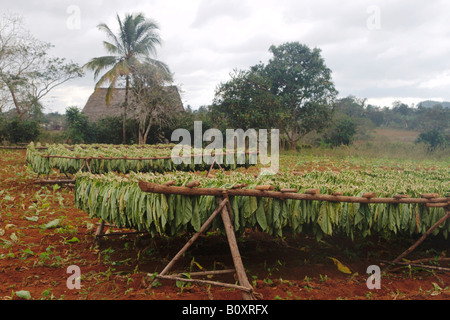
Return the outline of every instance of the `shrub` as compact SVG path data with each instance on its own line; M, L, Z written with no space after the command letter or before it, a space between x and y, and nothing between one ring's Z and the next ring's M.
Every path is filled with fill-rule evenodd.
M356 129L357 127L353 120L347 119L342 119L337 122L325 133L324 140L325 143L335 147L342 145L349 145L352 143L354 135L356 134Z
M3 139L7 141L12 144L24 143L28 143L35 140L39 137L41 130L38 122L34 120L25 120L21 121L17 116L10 121L4 120L2 125L0 125L3 129L0 129Z
M447 138L444 134L444 133L437 129L434 129L423 133L421 133L416 141L416 143L425 143L428 147L429 151L433 151L441 147L443 148L447 146L448 142Z

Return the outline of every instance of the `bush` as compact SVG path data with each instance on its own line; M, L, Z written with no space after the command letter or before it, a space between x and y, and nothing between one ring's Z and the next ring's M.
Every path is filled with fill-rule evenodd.
M351 144L353 140L353 138L357 131L357 127L353 120L347 119L341 119L330 128L325 134L324 138L324 142L334 147L345 145L347 146Z
M33 120L26 120L20 121L19 117L16 117L9 121L3 120L0 126L0 134L3 140L7 140L10 144L27 143L36 140L39 136L41 132L40 127L38 122Z
M429 151L433 151L437 149L438 148L443 148L447 146L448 142L447 138L444 134L444 133L437 129L434 129L420 134L417 140L416 139L416 143L425 143L428 147Z
M68 127L65 133L65 137L72 143L76 144L83 143L91 143L95 141L95 135L94 131L92 127L88 121L88 117L81 112L78 108L74 107L69 107L66 111L66 115Z
M105 117L92 124L95 132L95 143L101 143L108 144L119 145L123 143L123 121L121 117ZM135 138L136 132L135 134L136 121L128 119L127 121L126 130L127 144L133 144L137 139Z

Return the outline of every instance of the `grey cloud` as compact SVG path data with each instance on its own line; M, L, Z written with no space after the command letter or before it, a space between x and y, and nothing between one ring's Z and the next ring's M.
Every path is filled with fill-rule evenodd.
M435 0L344 0L340 1L326 0L262 0L258 1L240 0L210 0L198 1L189 12L176 12L178 3L174 0L170 2L159 0L148 1L56 0L35 1L23 0L2 0L2 8L22 14L36 37L54 44L53 54L83 64L93 57L105 54L102 44L104 36L96 27L101 21L115 27L115 14L145 10L146 16L160 21L163 45L158 51L158 58L166 62L174 73L176 83L183 84L185 103L194 107L211 103L216 85L229 79L229 73L236 68L244 69L270 58L269 47L288 41L298 41L313 47L319 47L327 65L333 72L335 84L342 95L352 94L364 98L403 97L441 97L450 101L449 89L443 85L426 87L422 84L439 79L446 71L450 76L450 23L450 2ZM81 11L81 30L70 30L66 27L67 9L71 5L78 5ZM373 5L380 8L381 26L380 30L369 30L366 23L371 14L366 10ZM92 92L95 81L90 73L84 78L71 82L67 87L74 86L85 88L83 92Z
M230 0L226 1L220 0L203 0L199 7L196 18L191 27L198 28L203 27L210 22L222 17L228 17L234 19L241 19L249 16L251 12L252 8L250 6L246 5L244 1L240 0Z

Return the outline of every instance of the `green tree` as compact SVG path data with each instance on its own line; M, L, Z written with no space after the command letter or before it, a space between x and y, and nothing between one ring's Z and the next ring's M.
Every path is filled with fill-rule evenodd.
M4 122L3 137L6 140L10 143L14 144L19 143L27 143L36 140L39 136L41 132L39 124L37 121L29 119L24 119L22 120L17 116L10 120Z
M231 75L231 80L220 84L216 90L212 110L212 117L217 125L223 130L230 128L238 128L246 130L251 128L256 129L278 127L279 123L279 104L277 98L271 91L270 80L264 77L261 71L261 66L253 66L249 71L241 70L235 70Z
M95 134L93 128L88 121L88 117L81 112L77 107L70 107L66 109L66 114L67 128L65 134L65 136L69 142L74 144L85 143L92 143L95 139Z
M325 142L333 147L337 147L343 145L348 145L352 144L353 138L357 131L356 130L357 127L354 121L348 118L347 119L343 118L345 119L341 119L332 125L330 129L326 131L325 136Z
M212 112L214 121L223 123L228 126L238 127L243 129L254 128L280 128L288 138L292 149L294 149L297 142L301 137L314 130L319 131L326 127L331 118L334 100L337 92L331 79L331 71L326 66L319 49L311 49L294 41L277 47L273 45L270 49L274 57L265 65L261 63L252 67L247 71L235 71L231 80L218 86L215 96Z
M321 50L317 48L311 49L307 46L296 42L292 42L277 46L271 46L270 51L274 56L263 70L265 75L270 81L272 94L276 96L280 105L280 115L282 119L282 129L287 136L293 149L300 138L313 130L320 131L328 125L332 112L332 104L338 93L331 78L331 71L326 65L324 60L321 56Z
M447 139L444 133L440 130L436 129L432 129L432 130L425 132L421 133L418 138L417 137L416 143L424 143L429 146L428 147L429 151L433 151L441 147L446 147L448 143Z
M369 112L365 107L366 99L360 99L353 96L348 96L348 97L337 99L334 104L333 109L333 123L329 126L336 131L336 123L341 126L345 123L345 119L349 125L348 121L352 122L354 127L356 131L352 136L356 134L361 138L367 138L370 136L370 132L376 127L368 116ZM340 144L345 144L347 145L351 143L351 139L349 142L340 142ZM330 134L330 130L326 130L327 133Z
M95 143L100 143L118 145L122 143L122 117L107 117L100 119L94 124L95 128ZM128 119L127 128L127 134L128 140L130 137L130 129L132 129L132 125L130 124Z
M120 81L125 81L125 88L126 92L125 96L123 118L123 143L126 144L126 134L127 112L129 101L129 94L132 77L132 65L139 61L146 61L164 68L167 67L161 62L150 57L156 55L156 46L161 44L161 40L158 33L159 27L157 23L150 19L148 19L141 13L136 14L126 14L123 20L117 15L117 20L119 27L119 31L117 35L104 23L100 24L98 28L105 33L109 41L103 41L106 51L111 55L94 58L83 67L94 72L94 77L98 80L96 84L96 90L105 84L109 84L106 97L106 104L110 104L114 89L118 86ZM106 70L106 72L99 78L100 74Z

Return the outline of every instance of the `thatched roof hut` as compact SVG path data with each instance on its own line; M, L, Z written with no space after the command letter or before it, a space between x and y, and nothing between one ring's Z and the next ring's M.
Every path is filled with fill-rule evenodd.
M123 110L122 105L125 100L125 88L118 88L114 90L109 107L106 103L106 98L107 88L100 88L93 93L88 100L82 112L89 117L89 121L95 122L103 118L110 117L121 117L123 114ZM167 86L167 94L171 94L170 101L174 101L174 109L178 112L184 111L182 100L177 87L175 86ZM128 110L128 118L134 118L133 110Z

